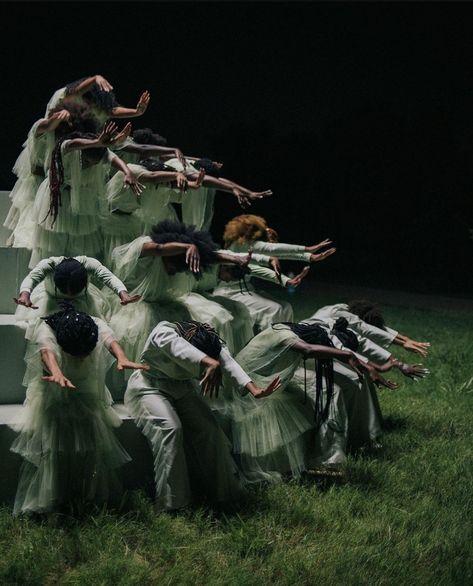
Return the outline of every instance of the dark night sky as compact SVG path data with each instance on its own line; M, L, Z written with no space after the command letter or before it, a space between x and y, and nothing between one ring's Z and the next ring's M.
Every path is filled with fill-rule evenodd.
M31 124L41 115L52 92L71 80L98 72L112 81L121 104L134 105L142 89L149 89L153 98L147 114L135 122L135 127L152 126L187 153L214 157L225 162L225 175L253 188L272 188L276 196L252 207L252 212L264 215L280 234L281 240L310 244L330 235L339 248L332 259L313 268L314 279L468 296L473 293L473 240L469 239L469 227L473 227L473 39L472 28L473 6L465 3L222 3L47 3L0 3L2 21L13 35L1 35L3 123L3 144L0 170L1 188L12 187L11 167ZM220 195L213 231L218 240L225 222L240 211L233 199Z

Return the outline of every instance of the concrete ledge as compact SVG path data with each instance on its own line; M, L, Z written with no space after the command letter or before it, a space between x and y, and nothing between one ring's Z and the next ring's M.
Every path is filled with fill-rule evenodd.
M117 437L133 460L121 469L120 473L126 490L144 489L147 494L152 497L154 493L154 483L153 460L150 448L145 438L134 424L134 421L123 404L116 404L113 408L119 415L123 422L122 426L116 430ZM19 473L22 462L22 458L10 451L10 447L15 438L16 434L9 426L18 416L23 408L22 404L13 404L9 405L0 405L0 459L2 463L2 473L0 477L0 503L13 505Z

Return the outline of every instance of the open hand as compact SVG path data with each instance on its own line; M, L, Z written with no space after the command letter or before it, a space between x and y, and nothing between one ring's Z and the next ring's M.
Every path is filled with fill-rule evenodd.
M136 107L136 114L139 115L143 115L146 110L149 104L150 100L150 94L148 91L144 91L140 97L138 103Z
M139 370L148 370L150 369L149 364L132 362L126 358L121 358L117 360L117 365L116 367L118 371L122 371L126 369Z
M286 287L295 287L299 286L302 281L307 275L310 270L310 266L305 266L299 274L292 278L287 281Z
M136 196L140 196L143 191L146 187L144 184L140 183L134 175L130 172L130 173L126 174L124 178L124 183L125 187L131 187L131 188L133 192Z
M188 250L187 248L185 259L188 266L190 270L194 273L200 273L200 256L199 251L196 245L189 245Z
M422 364L414 364L412 365L400 362L398 366L399 370L406 376L411 379L417 381L417 379L426 377L430 372L428 369L424 368Z
M419 354L423 357L427 357L429 346L430 348L430 343L422 342L417 342L408 338L403 344L403 348L411 352Z
M327 258L332 255L336 252L336 248L334 247L318 254L311 254L310 260L311 264L313 262L319 262L326 259Z
M325 239L319 243L311 246L307 246L305 250L306 250L306 252L314 253L323 248L333 243L330 239Z
M114 142L116 135L117 137L118 129L117 124L111 121L105 124L102 130L97 139L101 146L106 147L110 146Z
M368 368L369 375L374 384L378 387L383 386L391 390L395 390L399 388L399 383L386 379L382 376L379 373L374 367Z
M74 389L76 388L69 379L65 377L62 373L56 373L58 374L42 376L42 380L59 385L62 388L67 388Z
M99 88L100 89L107 92L113 90L113 86L102 76L100 75L96 75L95 78L95 82Z
M279 376L278 376L264 389L252 385L249 389L252 395L257 399L266 397L270 395L281 387L281 380Z
M115 146L123 144L127 140L131 133L132 127L131 122L128 122L124 127L121 132L118 133L114 138L113 144Z
M202 393L204 396L208 395L211 399L214 395L217 396L222 383L222 378L220 365L219 361L206 356L204 375L200 382Z

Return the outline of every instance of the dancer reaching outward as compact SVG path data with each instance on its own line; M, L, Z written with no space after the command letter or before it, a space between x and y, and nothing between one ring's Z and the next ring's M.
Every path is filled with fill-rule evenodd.
M117 369L146 369L147 365L130 362L115 339L113 332L103 321L75 310L71 304L65 304L62 310L38 321L27 355L27 391L25 405L20 418L12 427L20 433L10 449L24 457L15 500L14 513L44 513L54 511L80 510L86 503L105 504L118 504L121 494L120 484L115 470L131 459L115 437L113 429L122 423L111 407L112 399L105 385L105 376L115 356Z
M222 503L235 500L242 494L236 468L231 455L229 443L207 404L203 400L200 394L207 395L211 398L217 394L223 377L229 379L240 391L258 398L268 396L278 388L280 382L276 377L264 388L257 387L233 359L215 331L206 324L194 321L172 323L164 321L156 325L147 340L140 359L151 366L148 372L136 372L130 377L125 395L125 402L139 427L147 438L153 451L157 508L163 510L179 509L197 501ZM200 378L200 388L197 382Z

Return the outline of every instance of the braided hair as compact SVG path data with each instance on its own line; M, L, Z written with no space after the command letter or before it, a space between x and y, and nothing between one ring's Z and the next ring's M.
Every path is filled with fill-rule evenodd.
M53 225L56 221L60 206L62 205L61 192L61 187L64 182L64 166L62 156L62 145L65 141L78 138L93 139L97 138L97 134L86 132L73 132L63 136L57 140L51 156L49 177L50 195L50 204L48 213L43 221L51 215ZM96 151L94 159L100 160L106 152L106 148L101 147L89 149L89 151ZM89 156L92 154L89 152Z
M386 329L384 318L380 310L378 305L371 301L362 299L360 300L351 300L348 304L348 308L349 312L359 316L364 321L369 324L384 330Z
M316 421L319 425L327 420L331 403L333 398L334 378L333 359L329 358L314 358L314 363L316 375L316 387L315 410L314 416ZM274 327L280 325L286 326L305 342L312 345L320 345L330 347L334 347L325 329L319 325L315 324L310 324L290 322L280 322L272 325L273 329L283 329ZM307 399L307 383L306 358L304 358L304 403ZM324 379L326 388L326 398L325 405L323 399L323 383Z
M56 287L61 293L66 294L76 295L87 287L88 281L88 274L83 264L74 258L69 257L62 260L56 267L54 273L54 282Z
M62 308L60 311L41 318L49 325L54 332L58 343L62 350L70 355L83 357L88 355L95 349L98 339L98 326L91 316L81 311L76 311L72 303L63 301L60 304Z
M217 263L218 259L216 253L219 247L212 239L211 234L207 231L198 231L194 225L187 225L181 222L172 220L164 220L155 225L151 229L150 237L156 244L163 244L171 242L178 242L195 245L199 251L201 268L204 270ZM179 255L173 258L176 265L176 271L181 272L186 271L188 267L185 261L185 255Z
M193 167L197 169L197 170L204 169L205 173L210 176L217 177L221 176L220 170L214 163L212 160L206 158L202 158L191 163Z
M336 336L343 345L347 348L355 352L358 350L359 344L358 338L354 332L348 328L348 323L347 319L343 317L339 317L336 321L332 328L331 333Z
M135 143L142 144L162 146L167 146L167 139L156 133L152 129L148 128L144 128L140 129L136 129L132 134L133 139Z
M214 359L218 359L224 342L217 333L209 324L200 322L193 320L188 321L174 322L177 330L178 334L195 347Z
M146 168L147 170L152 172L161 171L169 171L174 172L175 170L158 159L149 157L139 161L139 164Z

